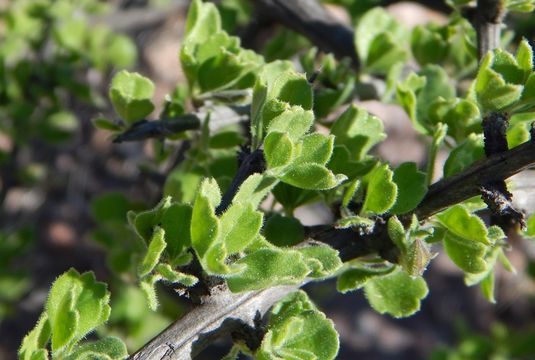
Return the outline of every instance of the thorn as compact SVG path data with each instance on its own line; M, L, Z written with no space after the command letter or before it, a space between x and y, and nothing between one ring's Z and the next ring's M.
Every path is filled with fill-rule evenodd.
M316 80L317 78L320 74L323 68L323 65L322 65L310 75L307 80L309 84L313 84Z

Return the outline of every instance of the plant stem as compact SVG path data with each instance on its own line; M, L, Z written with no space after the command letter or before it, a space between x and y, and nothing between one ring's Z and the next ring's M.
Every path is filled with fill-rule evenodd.
M506 12L504 0L478 0L477 2L476 15L474 21L477 34L478 50L479 59L482 59L486 55L488 51L492 51L500 46L500 38L502 22Z

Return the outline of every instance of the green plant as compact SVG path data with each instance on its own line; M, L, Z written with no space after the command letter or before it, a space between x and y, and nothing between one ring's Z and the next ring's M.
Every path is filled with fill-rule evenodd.
M9 189L18 185L32 186L45 178L47 167L41 162L19 161L18 156L31 148L32 141L41 141L51 146L62 144L70 140L80 127L77 116L70 108L70 102L76 101L94 106L103 106L103 100L94 85L89 85L86 78L90 68L96 73L105 73L112 66L123 68L133 66L137 53L136 47L127 36L114 33L105 25L95 25L91 32L88 16L106 13L108 5L95 0L74 1L66 0L53 1L47 0L32 1L22 0L10 2L0 10L0 117L0 133L10 140L0 151L0 166L3 182L0 194L0 202L3 202Z
M179 58L188 81L167 97L157 120L146 120L156 107L152 100L155 87L147 77L125 71L116 73L108 93L121 124L105 118L95 119L95 126L114 132L116 142L150 139L187 139L191 149L166 180L163 199L152 210L128 211L127 219L137 243L120 249L104 236L100 238L117 258L109 260L116 272L133 271L151 309L158 308L157 283L163 283L203 303L137 352L133 358L155 358L172 352L178 359L191 357L203 346L192 347L204 332L233 332L235 341L227 359L235 359L240 352L262 359L334 359L338 350L338 338L332 322L297 288L308 282L336 278L339 292L363 290L373 309L397 318L414 315L429 292L423 275L440 242L448 256L463 272L468 286L479 284L485 297L494 303L494 270L497 263L514 272L505 254L508 245L506 232L525 226L524 215L514 208L504 180L535 163L533 134L528 125L533 119L535 86L532 47L523 39L512 53L499 47L500 38L486 39L485 29L498 25L482 1L475 10L466 2L450 2L455 10L448 23L407 29L379 7L360 15L356 28L353 59L337 61L312 49L298 57L306 76L289 60L265 61L264 57L242 47L239 39L225 33L219 13L214 4L192 1ZM23 359L47 358L47 340L51 339L52 358L125 357L125 351L116 339L100 340L101 354L84 356L98 345L77 343L83 336L107 319L107 292L87 274L79 275L73 270L55 281L41 320L23 342L20 354ZM424 170L409 162L394 167L373 154L372 147L386 138L381 120L352 103L333 120L333 112L359 95L358 89L375 79L383 79L384 89L372 93L384 101L395 101L405 109L415 129L429 140L428 166ZM293 216L296 208L319 199L338 215L334 224L306 228ZM94 215L104 226L130 207L126 199L111 196L94 203ZM504 11L532 11L532 2L491 1L501 20ZM442 147L450 151L442 179L432 185L435 158ZM246 115L247 132L243 132L242 116L228 122L217 114L218 105ZM419 64L418 70L407 74L403 67L412 58ZM476 212L488 209L493 216L489 227ZM475 29L460 14L475 12ZM68 309L63 320L55 310L61 303ZM67 278L73 283L70 291L61 291ZM85 309L79 301L83 296L94 309ZM93 312L93 322L85 324L86 311ZM529 219L526 233L533 234L533 220ZM255 315L268 313L265 325ZM318 76L310 74L321 65L323 69ZM109 233L125 230L116 224ZM164 150L158 160L168 155Z

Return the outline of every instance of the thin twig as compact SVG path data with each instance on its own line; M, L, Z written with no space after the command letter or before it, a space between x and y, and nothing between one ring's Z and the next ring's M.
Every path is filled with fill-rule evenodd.
M477 34L478 50L479 59L482 59L486 55L488 51L492 51L500 46L500 38L502 22L506 12L504 0L478 0L474 22Z
M264 17L268 17L297 32L307 37L317 46L322 50L333 53L338 58L348 57L352 59L354 68L358 68L360 65L353 39L354 37L354 32L352 28L338 21L331 16L321 4L314 0L257 0L253 1L257 6L258 12Z

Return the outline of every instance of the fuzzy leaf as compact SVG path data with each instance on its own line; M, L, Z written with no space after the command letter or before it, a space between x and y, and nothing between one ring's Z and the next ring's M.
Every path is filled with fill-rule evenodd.
M336 223L336 228L348 228L352 227L357 228L373 229L374 225L375 225L375 221L369 218L360 216L349 216L338 220Z
M199 190L193 207L191 225L191 239L192 245L199 257L202 258L210 247L217 239L219 234L220 228L219 220L215 214L215 207L220 203L220 195L219 188L214 179L205 179L202 183Z
M296 219L292 217L287 217L277 214L275 214L268 219L263 229L264 235L269 242L277 246L282 247L295 245L304 240L304 229L302 224Z
M302 290L289 295L272 308L268 325L268 330L262 341L261 347L256 354L256 358L260 360L285 359L333 360L338 352L339 344L338 336L331 320L327 319L323 313L318 310Z
M154 94L155 89L153 83L149 79L144 77L137 73L131 73L123 70L115 75L112 81L109 94L112 104L116 112L125 120L130 123L143 119L154 110L154 106L151 100Z
M377 7L365 13L361 18L356 29L355 44L359 55L367 70L371 72L386 73L391 66L397 62L405 60L408 54L404 46L406 42L406 31L397 21L382 8Z
M280 132L286 134L292 142L296 142L308 132L314 121L314 116L312 111L307 111L302 108L297 106L293 106L279 115L272 119L269 125L268 132Z
M161 227L156 227L148 247L147 252L144 257L141 263L138 272L139 277L143 277L149 274L159 262L161 255L165 249L167 245L165 241L165 237L166 233Z
M292 142L288 136L284 133L276 131L271 131L266 137L264 143L264 154L269 168L275 168L281 166L287 165L291 161L294 147Z
M299 106L306 110L312 110L313 95L311 86L304 75L291 70L292 71L286 71L280 74L273 82L271 87L269 87L268 94L268 98L275 98L281 101L289 104L293 106Z
M356 268L351 268L345 271L338 277L337 282L337 290L342 293L348 293L346 292L357 290L363 287L369 279L378 276L382 276L391 272L393 267L387 268L376 268L358 267L354 267Z
M200 0L193 0L189 9L185 27L185 37L188 42L199 44L206 42L211 35L217 33L221 30L221 19L215 5L211 3L204 3Z
M509 80L518 81L519 79L513 79L504 67L494 67L500 65L500 61L506 59L506 53L498 49L493 53L490 52L482 59L478 73L475 80L475 86L474 88L476 97L484 113L492 111L498 111L503 109L517 101L520 97L524 86L508 81ZM509 69L515 69L514 65L506 68ZM513 58L511 62L515 62Z
M468 273L481 273L488 269L484 258L487 248L483 243L476 241L471 241L457 236L451 232L447 231L444 237L443 245L446 252L452 261L464 271Z
M439 98L433 102L428 111L431 122L435 124L442 123L448 125L448 133L459 142L465 139L468 134L481 131L481 117L479 109L475 103L469 100L456 98L452 99L447 99Z
M411 48L413 56L422 67L428 64L436 64L442 62L446 57L448 50L448 43L444 33L445 28L431 23L424 25L419 25L414 28L411 35Z
M191 286L195 285L198 281L197 277L187 274L183 273L173 270L169 264L157 264L156 270L162 278L164 280L174 284L182 284L185 286Z
M338 251L326 245L321 245L317 246L311 246L295 249L304 255L304 260L311 271L311 273L307 276L315 278L319 278L328 276L332 274L342 266L342 262L339 256Z
M393 173L389 168L387 164L385 164L374 169L370 176L365 200L363 205L362 212L363 213L371 212L377 214L382 214L389 210L393 206L396 201L397 193L397 187L393 180Z
M330 158L333 150L334 142L334 136L327 136L317 133L307 135L303 139L300 148L300 153L297 159L293 160L297 162L310 163L315 163L321 165L325 165Z
M73 269L71 269L59 277L53 284L45 307L52 331L52 349L55 351L67 345L78 341L98 326L104 323L108 318L110 313L109 300L109 294L104 283L96 282L93 272L88 272L81 275Z
M273 188L274 188L278 181L275 177L268 176L264 174L253 174L246 179L240 187L238 192L234 198L234 202L238 202L244 204L248 203L252 205L253 208L257 208L262 201Z
M483 136L480 134L470 134L470 136L462 143L451 151L449 156L444 165L444 177L448 177L456 174L460 172L477 160L484 156Z
M97 341L84 344L78 347L64 359L67 360L87 360L91 359L122 360L128 356L126 345L119 339L114 337L106 337Z
M406 272L411 276L422 276L427 267L430 262L436 255L431 252L427 243L419 238L415 238L410 244L406 252L402 254L401 264L405 272Z
M468 209L462 205L456 205L440 213L436 217L440 222L449 232L454 234L457 236L470 241L479 242L485 245L491 245L492 242L489 240L487 228L481 218L476 215L469 213Z
M137 234L148 244L148 243L153 235L155 226L161 224L162 218L169 207L171 207L171 197L167 197L163 199L152 209L140 212L135 214L132 212L129 213L132 220L131 222Z
M192 206L185 204L172 203L166 210L161 218L161 227L165 232L165 241L167 245L166 250L172 260L182 254L183 250L191 246L191 239L190 232L192 212Z
M296 284L302 281L310 271L303 258L302 254L296 251L288 250L281 250L275 248L261 249L251 253L235 262L234 266L238 268L244 268L238 274L231 275L226 279L229 287L232 292L237 292L249 290L264 289L272 286Z
M396 92L397 100L407 113L413 124L415 130L422 134L428 134L428 130L425 123L422 122L418 117L417 109L418 110L417 92L418 94L421 89L425 87L427 81L426 77L411 73L405 80L397 85Z
M326 190L337 186L347 178L345 175L335 175L324 166L314 163L292 163L280 177L281 181L293 186L304 189L317 190Z
M381 314L387 313L396 318L405 317L412 315L420 309L420 301L428 295L428 289L425 280L421 277L412 277L403 271L398 270L381 277L372 277L364 286L364 290L367 298L373 308Z
M335 136L335 144L345 146L350 154L350 159L361 160L372 147L386 138L384 131L383 125L380 119L370 114L364 109L351 105L334 123L331 128L331 134Z
M254 240L258 235L263 222L263 215L261 212L254 210L250 204L244 205L235 202L220 218L220 228L219 239L224 243L227 250L230 254L239 252L246 248L250 242Z
M40 317L36 325L24 338L18 353L20 360L31 360L35 359L40 360L44 360L48 359L48 350L46 349L46 345L50 339L51 331L50 323L46 312L43 312Z
M144 278L139 284L147 302L148 306L152 311L156 311L159 305L156 292L155 285L156 281L159 280L159 276L152 275Z
M394 243L398 247L402 253L406 252L411 244L410 240L406 233L405 229L403 225L395 215L389 218L387 225L388 234L390 238Z
M411 162L401 164L398 168L397 167L394 171L393 179L397 186L398 190L397 198L394 206L390 209L390 213L395 214L404 214L414 209L424 197L427 191L426 181L426 177L425 173L418 171L416 164Z

